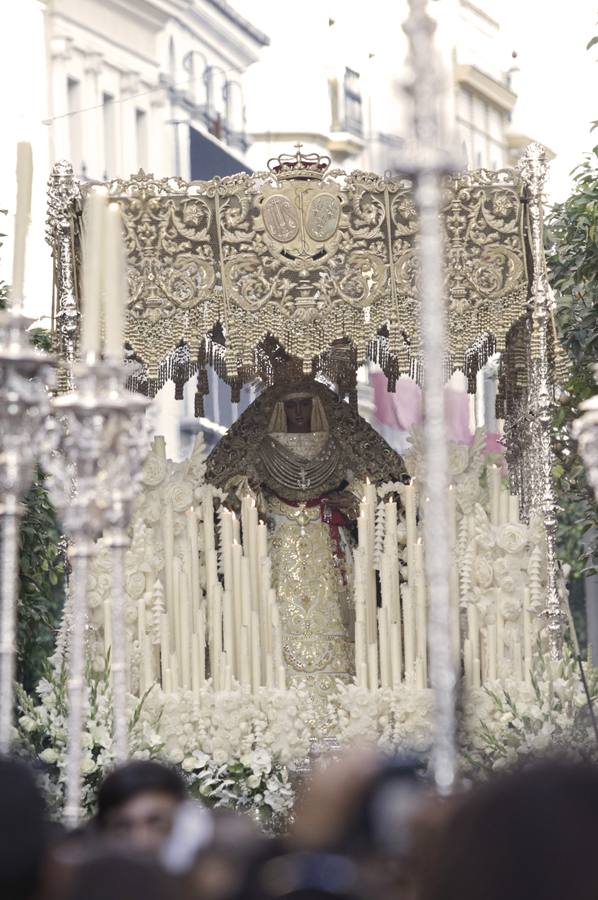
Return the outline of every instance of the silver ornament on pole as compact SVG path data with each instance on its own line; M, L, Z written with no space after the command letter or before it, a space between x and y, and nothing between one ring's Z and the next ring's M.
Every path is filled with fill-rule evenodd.
M125 597L124 556L128 542L128 528L147 442L144 420L147 399L126 389L127 369L121 362L95 359L91 354L86 363L75 366L76 390L56 398L53 403L58 437L48 465L51 475L52 496L70 538L71 578L71 625L68 686L69 702L65 819L70 826L77 825L80 816L82 747L81 738L84 716L86 600L89 569L96 552L96 541L103 532L112 551L112 656L111 660L114 744L115 759L119 762L126 760L128 731L124 603Z
M46 418L49 406L49 398L45 385L52 380L51 357L33 347L26 333L27 322L20 313L18 302L9 311L0 313L0 519L2 555L0 597L0 754L10 751L13 719L16 646L16 617L18 593L18 556L20 523L23 511L22 499L31 484L44 441Z

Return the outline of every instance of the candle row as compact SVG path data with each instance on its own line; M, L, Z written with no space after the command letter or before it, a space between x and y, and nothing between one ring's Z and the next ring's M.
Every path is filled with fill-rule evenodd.
M286 681L279 616L275 590L271 587L271 569L268 554L266 525L258 521L257 509L251 497L242 501L241 519L221 505L218 512L219 532L216 536L213 491L207 486L200 505L185 512L185 527L175 529L175 512L169 499L163 501L162 529L164 564L162 579L155 582L152 596L145 595L138 600L137 617L139 689L142 694L157 681L166 692L181 690L201 691L209 678L213 691L231 690L235 686L254 691L262 686L285 689ZM104 613L104 637L106 653L111 647L110 604L106 601ZM204 591L201 586L200 549L205 572Z
M420 689L429 685L429 653L427 643L428 611L423 544L421 533L426 510L426 497L418 494L417 480L413 477L409 483L400 487L404 516L405 549L402 554L398 543L396 503L392 499L384 502L384 539L377 565L380 589L378 594L374 557L377 498L375 488L368 483L361 505L358 526L358 545L354 553L355 636L355 668L357 685L370 689L397 687L403 683ZM512 633L505 627L498 594L493 624L480 627L477 605L468 601L472 583L459 571L456 496L454 486L450 484L448 492L448 541L451 554L449 585L451 620L450 638L456 668L464 674L465 683L472 688L507 676L530 681L533 664L532 652L535 630L528 589L524 592L520 634ZM511 494L503 484L500 467L491 464L487 470L490 522L496 526L519 522L519 498ZM461 525L468 559L468 572L475 572L475 519L473 514L465 517ZM406 562L406 578L399 582L400 555ZM466 617L461 614L462 601L466 601Z
M124 320L128 296L126 254L124 249L122 216L119 205L114 202L108 204L106 190L96 188L88 194L84 208L84 225L82 255L82 305L81 349L82 357L97 357L103 350L105 355L116 360L122 359L124 336ZM101 329L102 316L104 324L105 343L103 349Z

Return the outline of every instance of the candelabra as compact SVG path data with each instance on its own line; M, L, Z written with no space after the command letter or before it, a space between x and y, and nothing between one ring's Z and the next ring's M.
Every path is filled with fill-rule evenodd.
M0 314L0 514L2 549L0 628L0 752L5 753L10 749L14 700L14 685L16 642L16 610L18 591L18 538L22 509L21 500L32 481L36 462L41 450L49 401L45 385L51 378L50 357L33 347L26 333L25 321L17 309Z
M72 611L68 690L69 696L68 744L66 771L66 797L64 815L68 824L75 825L79 820L81 784L81 738L83 711L85 660L86 598L89 566L95 552L96 540L104 530L113 549L112 614L113 618L112 685L115 756L120 761L127 755L126 670L124 626L124 553L127 543L126 530L129 522L137 478L135 474L141 462L144 430L142 420L147 400L126 390L124 386L125 370L122 364L114 361L99 361L92 354L76 370L77 390L54 399L53 406L56 423L54 449L47 463L53 500L57 505L65 528L71 539L70 555L72 563L71 587Z

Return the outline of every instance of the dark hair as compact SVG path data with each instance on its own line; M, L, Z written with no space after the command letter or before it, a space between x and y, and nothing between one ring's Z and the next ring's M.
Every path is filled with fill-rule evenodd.
M463 900L503 900L508 897L512 900L570 900L593 900L597 896L598 858L595 848L598 831L598 769L591 765L550 758L493 778L488 784L477 787L464 797L447 819L440 835L437 848L429 860L422 897L426 900L444 900L455 897Z
M79 866L74 876L71 887L67 894L67 900L140 900L170 900L177 895L177 882L156 865L148 861L123 856L112 853L86 861Z
M177 800L182 801L186 795L185 783L180 775L173 769L161 763L149 760L136 760L114 769L104 780L100 786L98 793L98 803L97 820L99 825L103 826L108 815L137 795L150 792L165 793Z
M27 900L34 895L38 888L47 845L46 812L43 799L32 774L21 762L0 757L0 897L4 900Z

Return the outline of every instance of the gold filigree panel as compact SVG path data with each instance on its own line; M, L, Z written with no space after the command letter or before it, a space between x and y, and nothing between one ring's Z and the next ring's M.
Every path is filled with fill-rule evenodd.
M179 179L157 179L143 173L108 183L109 195L122 206L129 260L129 303L126 338L134 357L142 364L150 394L171 374L175 363L189 375L203 358L206 337L216 328L227 346L220 367L228 380L245 380L257 371L256 350L272 337L289 354L302 359L306 370L340 341L349 339L355 348L357 365L365 361L375 341L385 369L396 377L399 371L417 373L420 343L417 306L418 280L415 246L417 223L412 183L407 178L383 178L363 172L345 173L304 165L298 156L294 165L275 167L276 171L189 183ZM472 372L495 347L503 349L509 329L525 315L529 287L526 264L524 186L517 171L468 172L446 179L443 215L445 225L449 314L449 369L463 367ZM81 187L82 200L91 186Z

